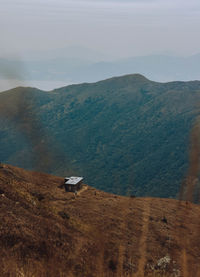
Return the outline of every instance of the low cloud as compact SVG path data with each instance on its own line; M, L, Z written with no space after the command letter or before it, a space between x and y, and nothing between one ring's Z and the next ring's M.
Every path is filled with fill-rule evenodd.
M95 50L109 54L113 54L117 57L143 55L154 53L170 51L171 52L189 55L199 52L200 46L200 39L197 35L199 31L198 27L200 23L200 1L198 0L131 0L31 0L27 1L23 0L0 0L1 4L0 17L0 25L2 26L0 51L1 53L17 51L21 54L28 50L38 50L45 49L62 48L69 45L82 45Z

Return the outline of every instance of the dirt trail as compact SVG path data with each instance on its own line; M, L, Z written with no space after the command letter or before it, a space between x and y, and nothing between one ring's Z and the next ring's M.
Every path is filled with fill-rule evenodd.
M131 235L126 232L126 236L127 240L126 242L120 244L118 251L118 262L117 273L117 277L125 277L123 276L132 277L136 275L129 269L127 273L124 268L124 265L127 265L127 262L130 266L131 265L131 261L129 258L127 261L127 256L131 257L131 253L133 250L132 248L128 247L131 243L132 239ZM120 228L122 230L127 230L129 229L129 225L128 220L124 220L130 218L130 214L134 212L132 211L131 213L130 209L133 205L133 200L129 198L129 200L127 200L125 204L126 208L122 209L120 209L119 214L120 214L122 219L124 219L121 221Z
M77 195L79 195L84 192L84 191L88 189L88 186L84 185L81 190L80 189L77 193Z
M182 266L183 277L189 277L187 267L187 256L186 249L183 249L182 254L182 262L183 268Z
M188 242L187 236L185 232L185 230L181 230L181 231L178 235L177 241L178 239L183 245L183 249L182 247L180 258L181 272L181 276L184 277L190 277L190 275L188 273L188 268L187 249L186 251ZM189 202L188 204L183 202L178 202L177 209L177 211L181 209L185 208L185 215L184 220L185 226L189 226L188 223L189 223L188 220L190 214L189 209Z
M149 225L150 209L150 200L146 200L144 201L143 214L143 222L142 231L140 239L139 248L140 257L138 265L138 270L136 274L137 277L144 277L145 275L145 270L144 272L146 260L147 245L147 241Z
M118 267L117 274L118 272L117 276L119 277L122 277L123 275L123 263L125 250L125 246L121 244L119 247L118 260Z

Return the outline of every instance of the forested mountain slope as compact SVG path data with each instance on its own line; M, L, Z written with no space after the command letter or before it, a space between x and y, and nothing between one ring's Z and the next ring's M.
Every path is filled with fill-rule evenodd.
M2 162L10 163L29 169L33 168L62 175L69 173L85 176L87 183L109 192L121 194L132 194L143 196L175 197L179 190L180 184L188 169L188 153L191 129L199 113L200 93L200 81L160 83L153 82L140 75L136 74L113 78L96 83L67 86L50 92L45 92L31 88L17 88L0 94L0 150Z

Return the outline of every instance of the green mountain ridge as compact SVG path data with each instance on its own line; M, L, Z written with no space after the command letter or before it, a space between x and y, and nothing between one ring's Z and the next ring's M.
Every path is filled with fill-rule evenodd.
M187 171L188 165L188 153L191 129L199 114L200 92L200 81L159 83L151 81L139 74L121 76L94 83L86 83L68 86L48 92L44 92L33 88L17 88L0 94L0 145L1 161L29 169L37 168L51 173L63 175L72 174L85 176L86 182L90 185L103 190L120 194L134 194L140 196L176 197L183 178Z

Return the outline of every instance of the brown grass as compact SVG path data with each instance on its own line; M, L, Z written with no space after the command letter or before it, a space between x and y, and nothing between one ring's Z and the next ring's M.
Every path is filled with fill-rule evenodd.
M75 198L73 193L67 193L58 186L63 182L62 178L40 173L35 173L9 166L4 166L0 171L0 188L1 192L0 197L0 276L50 276L110 277L114 276L119 277L127 276L131 277L148 276L195 276L200 270L200 258L199 254L200 244L199 232L200 228L200 207L191 203L167 199L139 198L122 197L102 192L89 187L83 191ZM170 261L165 264L161 260L170 256Z

